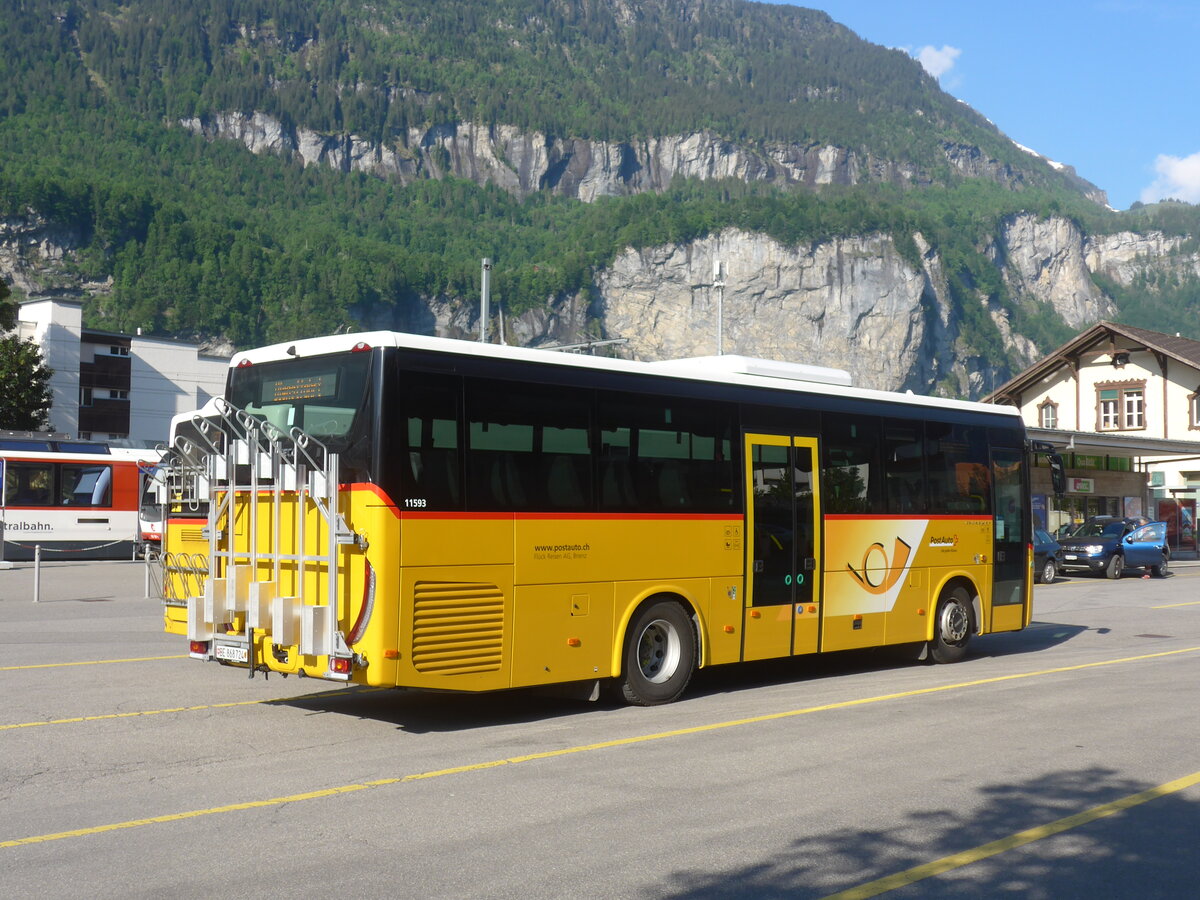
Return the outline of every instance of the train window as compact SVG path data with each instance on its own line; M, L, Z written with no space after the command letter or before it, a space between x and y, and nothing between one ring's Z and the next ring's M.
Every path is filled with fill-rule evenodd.
M9 460L5 466L4 485L5 504L12 506L51 506L53 498L53 465L48 463L16 462Z
M105 507L111 505L112 489L112 467L107 465L85 464L63 464L60 468L59 486L60 490L59 505L65 505L85 507Z

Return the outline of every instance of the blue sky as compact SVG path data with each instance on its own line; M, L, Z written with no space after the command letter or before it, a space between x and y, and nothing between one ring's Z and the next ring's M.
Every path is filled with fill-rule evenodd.
M1106 191L1112 207L1123 210L1136 201L1150 202L1167 196L1200 204L1200 0L1013 0L989 5L945 0L816 0L790 4L820 9L870 42L907 51L939 78L942 88L994 122L1010 138L1050 159L1073 166L1079 175Z

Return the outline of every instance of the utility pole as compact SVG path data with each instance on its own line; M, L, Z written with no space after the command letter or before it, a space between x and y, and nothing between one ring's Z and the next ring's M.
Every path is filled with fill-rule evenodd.
M716 335L717 355L723 355L723 293L725 285L723 278L723 263L719 260L715 260L713 266L713 286L716 290L717 302L717 316Z
M487 343L488 322L490 314L489 308L490 300L490 275L492 264L491 258L484 258L482 262L481 285L480 342Z

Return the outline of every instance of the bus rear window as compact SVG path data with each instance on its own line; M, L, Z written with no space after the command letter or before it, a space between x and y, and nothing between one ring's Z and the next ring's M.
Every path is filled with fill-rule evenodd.
M344 437L350 432L358 412L363 407L368 381L370 354L360 352L272 362L231 370L228 398L232 404L284 431L297 428L316 438Z

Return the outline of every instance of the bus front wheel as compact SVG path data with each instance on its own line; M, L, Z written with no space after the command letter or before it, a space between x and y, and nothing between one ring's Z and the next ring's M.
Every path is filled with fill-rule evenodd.
M957 586L944 593L938 603L933 638L929 645L930 656L935 663L946 663L957 662L963 658L973 629L973 611L970 597L965 587Z
M627 632L620 685L622 697L629 703L648 706L672 702L681 696L695 670L697 642L691 618L681 604L668 600L662 600L646 604L636 613Z

